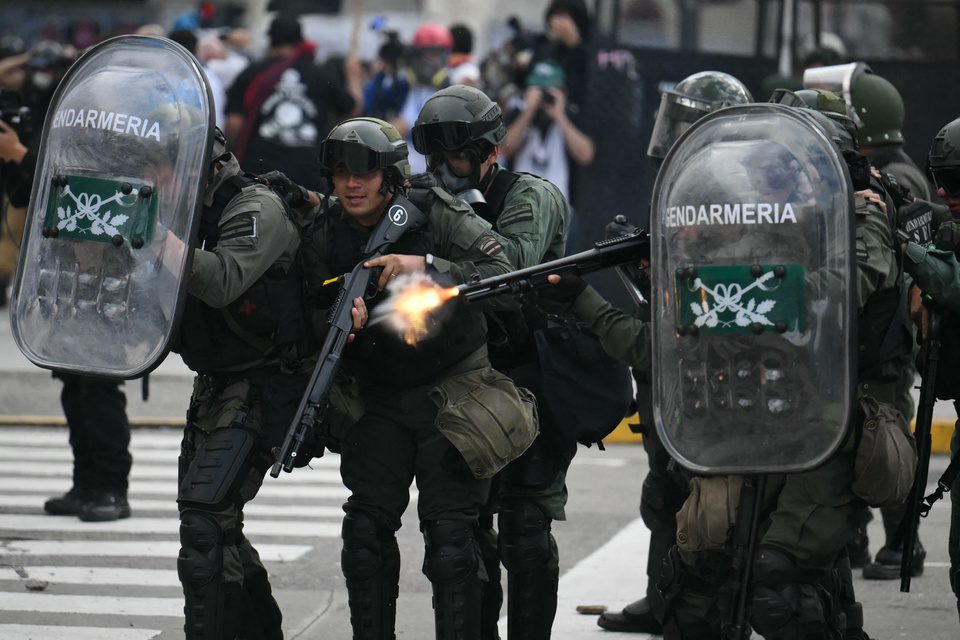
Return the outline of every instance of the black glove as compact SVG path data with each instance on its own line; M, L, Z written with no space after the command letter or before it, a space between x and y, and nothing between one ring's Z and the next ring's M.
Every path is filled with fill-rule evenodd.
M292 208L297 209L307 204L309 197L309 193L307 189L291 181L283 172L274 170L257 176L258 180L269 186Z
M929 203L916 199L912 203L897 210L897 228L896 233L897 239L901 242L911 241L921 245L926 245L933 240L932 227L933 210Z
M563 274L557 284L549 284L544 287L539 288L538 293L540 298L550 302L568 304L572 303L583 291L587 287L587 282L577 275L573 274Z
M605 226L605 238L608 239L631 234L637 230L637 227L629 223L624 215L619 214L614 217L614 219Z

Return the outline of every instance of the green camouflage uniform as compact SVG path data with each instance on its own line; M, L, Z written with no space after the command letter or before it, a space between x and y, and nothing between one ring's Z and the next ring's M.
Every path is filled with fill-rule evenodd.
M913 277L915 283L928 297L941 306L941 363L950 363L956 354L944 349L943 344L945 338L949 339L945 332L955 331L957 324L953 321L960 313L960 267L954 251L925 247L909 241L904 252L904 270ZM949 577L951 586L958 599L958 610L960 610L960 479L951 486L951 517L948 546L951 565ZM951 438L951 455L956 457L960 444L960 420L958 420ZM960 417L960 401L954 400L955 411ZM940 223L952 225L960 230L960 223L952 221ZM957 344L954 338L951 343Z
M204 368L195 379L179 462L181 489L178 499L181 519L181 548L178 567L186 598L186 637L234 638L241 627L258 637L281 638L281 613L272 596L266 572L255 549L243 534L243 504L254 498L273 459L271 447L278 444L295 411L305 385L305 377L282 371L277 356L264 354L244 362L233 363L229 371ZM187 289L193 303L211 314L239 300L270 268L291 269L300 243L298 230L286 213L281 199L264 185L249 185L227 203L219 220L220 240L212 251L195 249ZM230 157L205 193L205 206L212 206L214 194L228 178L241 172L235 159ZM181 332L198 331L204 317L191 314L189 301ZM223 337L223 350L232 350L243 341L238 336ZM218 455L213 469L201 469L200 460L208 464L207 446ZM231 454L214 451L226 441L234 443ZM181 347L185 359L189 359L189 348ZM205 473L210 487L202 488Z
M536 629L538 634L549 633L556 610L556 585L559 575L558 550L550 530L552 520L565 520L566 487L565 474L576 445L569 445L559 452L543 433L551 431L551 415L541 401L539 410L541 434L523 455L508 466L495 478L490 498L481 510L477 535L489 580L484 588L481 638L499 638L497 626L503 598L500 576L501 561L509 572L508 635L522 635L520 629ZM548 181L522 172L506 193L499 211L484 212L513 267L520 270L564 256L570 221L568 204L557 187ZM540 398L540 374L535 345L524 313L518 310L489 316L491 359L494 366ZM499 511L499 537L493 526L493 514ZM495 165L493 183L497 182L500 169Z
M424 572L433 584L438 630L449 626L447 616L461 616L462 626L472 634L479 628L480 591L486 576L474 535L479 509L489 496L490 480L476 478L460 453L436 426L442 391L448 382L467 376L498 376L512 386L508 379L490 369L486 348L486 328L480 304L467 306L454 300L441 332L420 342L416 348L404 345L398 336L380 324L366 327L344 353L344 369L358 381L364 415L340 436L341 475L351 494L344 508L342 568L347 581L355 637L393 638L400 558L395 535L409 501L409 487L415 478L419 492L417 510L426 545ZM449 285L510 272L511 268L505 251L486 223L461 201L434 188L427 223L421 230L408 232L390 247L388 254L433 255L428 274ZM370 233L342 210L334 197L318 210L306 236L304 253L309 305L322 310L331 302L321 283L354 267ZM383 296L379 296L367 303L373 313ZM324 312L320 311L314 326L321 330Z

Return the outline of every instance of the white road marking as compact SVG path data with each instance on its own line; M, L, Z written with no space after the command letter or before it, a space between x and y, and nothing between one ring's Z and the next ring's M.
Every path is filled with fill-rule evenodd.
M178 536L179 532L179 519L174 517L164 518L141 518L137 517L109 522L84 522L75 517L57 517L46 515L0 514L0 530L15 531L44 531L59 532L155 534ZM244 533L249 535L279 537L318 537L331 538L341 536L341 523L303 520L244 519Z
M168 598L146 597L121 597L105 595L86 596L80 595L58 595L42 593L26 593L6 592L0 600L0 611L18 611L48 613L97 614L137 616L183 617L183 596Z
M635 640L652 640L660 637L646 634L608 632L597 626L597 615L579 615L575 611L578 605L607 605L609 611L617 611L646 592L646 552L649 542L649 531L639 518L615 534L611 539L562 575L559 584L557 615L552 630L553 636L559 638L583 638L590 634L602 634L602 638L629 637ZM501 634L506 638L506 616L499 623Z
M6 475L72 478L73 468L73 461L39 462L6 461L0 469ZM270 477L266 480L272 483L279 482L286 484L319 484L323 483L343 484L339 471L334 469L304 469L290 474L283 473L276 479ZM131 479L147 480L178 479L178 465L140 464L135 455L130 475Z
M321 506L309 504L277 504L261 503L258 498L244 506L244 513L246 517L264 516L294 518L325 518L342 519L344 512L340 506ZM134 517L143 512L168 512L174 514L178 511L175 499L164 500L143 499L131 498L129 501ZM0 493L0 508L5 507L20 508L24 507L41 509L46 497L32 494L8 494Z
M272 478L268 476L258 493L258 497L307 498L315 499L324 498L344 499L349 495L348 490L340 484L314 485L297 484L287 485L271 482ZM26 483L23 477L0 476L0 492L23 492L55 495L70 490L71 482L69 478L32 478ZM177 483L175 479L168 481L153 481L133 479L130 483L128 495L164 495L174 500L177 492ZM0 462L0 472L4 465Z
M42 556L125 557L141 558L145 557L164 558L174 563L180 549L180 542L155 540L145 541L120 541L60 540L8 540L0 543L0 556L4 564L8 564L23 556ZM257 550L263 562L281 562L297 560L313 549L311 545L255 544Z
M114 567L65 566L22 566L21 568L26 575L22 576L12 568L0 566L0 580L42 580L54 584L89 585L121 585L126 586L181 587L176 570L118 568Z
M151 640L158 637L162 632L161 630L120 628L59 626L44 625L0 624L0 638L7 640L63 640L67 637L71 640Z

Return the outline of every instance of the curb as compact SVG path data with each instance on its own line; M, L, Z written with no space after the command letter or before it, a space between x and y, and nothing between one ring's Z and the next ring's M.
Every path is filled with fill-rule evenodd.
M931 454L949 454L951 438L953 434L955 423L954 419L940 418L934 418L931 427ZM603 440L604 444L635 444L642 443L642 436L631 431L629 425L639 423L639 418L636 413L621 421L615 429ZM915 426L915 420L911 425L911 431Z

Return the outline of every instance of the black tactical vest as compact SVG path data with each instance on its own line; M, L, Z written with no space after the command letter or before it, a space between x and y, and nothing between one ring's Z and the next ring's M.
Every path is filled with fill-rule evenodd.
M200 373L235 371L262 364L266 360L292 366L311 351L303 303L302 280L299 258L295 258L289 267L274 265L235 300L222 309L213 308L194 296L187 296L176 348L189 368ZM254 181L250 177L237 175L228 179L215 193L213 206L203 208L200 239L205 249L212 250L219 240L219 219L231 200Z
M533 332L537 329L546 327L546 319L543 313L534 305L526 303L519 310L487 312L489 354L492 366L501 371L508 371L537 361L536 345L533 338ZM481 206L473 207L475 212L496 228L496 224L503 210L507 196L522 174L498 168L491 185L487 192L487 202ZM519 264L514 268L521 268Z
M346 347L343 366L364 385L408 388L428 384L440 374L483 346L486 332L483 316L454 299L445 305L434 320L441 324L430 335L413 346L405 344L395 330L383 323L370 324L356 334L356 340ZM350 272L362 258L369 232L352 224L339 206L335 206L324 215L321 221L325 226L326 245L323 258L323 269L333 276ZM424 256L428 253L443 256L434 244L429 222L418 230L405 233L389 248L389 253ZM387 296L382 291L366 303L371 315ZM331 291L331 295L319 302L321 306L331 305L337 291Z

